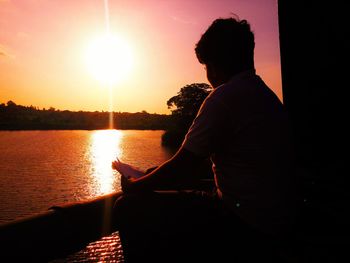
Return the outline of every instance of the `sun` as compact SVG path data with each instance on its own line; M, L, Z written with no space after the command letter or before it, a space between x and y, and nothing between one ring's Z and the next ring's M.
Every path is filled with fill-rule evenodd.
M129 44L120 36L110 34L106 34L96 38L90 42L85 51L85 59L87 67L93 77L102 83L107 84L114 84L123 79L130 73L133 63L133 54Z

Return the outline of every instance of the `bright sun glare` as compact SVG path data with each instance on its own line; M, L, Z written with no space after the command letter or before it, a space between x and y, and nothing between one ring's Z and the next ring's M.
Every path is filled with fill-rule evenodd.
M97 38L88 45L85 55L87 67L90 72L96 79L102 83L111 85L125 78L129 73L132 67L133 63L133 56L132 51L129 44L123 39L119 36L114 35L110 34L106 34L102 36Z
M96 184L94 190L99 194L107 194L113 191L113 183L116 179L115 171L112 170L111 165L112 161L121 156L122 152L120 145L123 135L120 131L114 130L101 130L93 132L91 139L91 154L93 167L92 174L95 179Z

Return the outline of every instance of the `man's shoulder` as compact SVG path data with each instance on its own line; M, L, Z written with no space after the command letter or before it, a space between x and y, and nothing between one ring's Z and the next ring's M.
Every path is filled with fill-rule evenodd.
M239 81L235 81L233 82L229 81L221 85L211 92L209 96L208 95L208 100L218 101L219 102L223 102L229 100L241 99L245 96L244 94L248 91L245 86L247 86L247 84L245 80L241 80Z

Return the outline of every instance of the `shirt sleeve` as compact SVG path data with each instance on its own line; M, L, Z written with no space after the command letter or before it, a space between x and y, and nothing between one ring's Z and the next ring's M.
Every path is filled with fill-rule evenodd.
M214 151L219 142L220 138L220 132L227 128L227 122L227 116L228 112L225 106L218 100L213 97L208 97L203 103L197 115L188 131L182 144L182 147L191 152L203 157L209 157Z

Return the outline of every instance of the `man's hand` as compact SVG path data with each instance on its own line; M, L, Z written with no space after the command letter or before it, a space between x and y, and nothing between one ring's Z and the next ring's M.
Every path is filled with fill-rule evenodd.
M132 184L132 180L135 180L131 178L129 179L122 175L121 178L121 187L123 192L126 193L130 192L130 187L131 189L130 185Z
M141 177L145 175L145 173L130 165L122 162L117 158L116 160L112 162L112 168L118 171L122 176L127 178L127 179L131 178L135 178L136 179Z
M116 160L112 162L112 168L118 171L121 175L121 186L124 193L129 192L131 187L132 181L136 180L136 179L141 177L145 174L132 166L122 162L117 158Z

